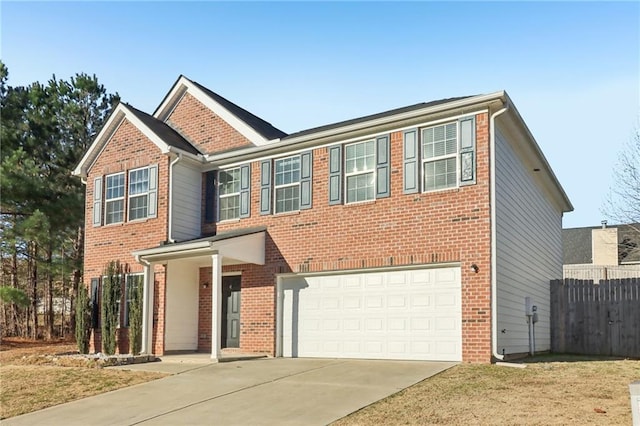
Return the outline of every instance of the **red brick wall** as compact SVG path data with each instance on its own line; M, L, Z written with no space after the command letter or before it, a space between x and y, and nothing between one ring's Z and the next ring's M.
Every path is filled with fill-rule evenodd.
M275 353L275 278L278 273L297 271L319 271L447 262L460 262L462 267L462 296L463 360L473 362L489 362L491 353L490 294L490 232L488 142L488 117L485 113L477 115L477 185L431 193L404 195L402 189L402 133L391 134L391 197L354 205L328 206L328 148L315 149L313 165L313 208L291 214L260 216L259 211L259 162L252 163L251 217L236 222L217 224L218 232L260 225L267 225L266 266L242 265L225 267L223 271L242 270L241 350ZM91 170L87 183L87 214L85 250L85 282L100 274L107 260L117 259L130 264L134 273L142 270L129 253L135 250L156 246L167 238L168 158L126 121L118 130ZM91 215L94 177L155 163L159 164L159 206L157 219L92 228ZM228 126L210 113L190 95L186 95L170 117L172 126L184 125L181 131L201 140L208 150L227 149L249 143L236 135L227 133ZM157 355L164 351L165 280L163 266L156 268L156 306L154 310L154 348ZM211 286L207 290L200 286L199 349L208 351L211 346ZM210 267L201 270L201 283L210 279ZM477 274L470 272L472 262L481 268ZM223 140L229 144L222 147L217 144Z
M251 217L238 222L217 224L217 232L260 225L268 226L267 263L266 267L243 266L241 316L242 325L241 346L244 350L273 352L275 340L275 276L278 272L319 271L447 262L461 262L462 302L463 360L471 362L489 362L491 353L490 268L490 214L488 153L489 149L488 115L484 113L477 116L477 184L438 192L404 195L402 187L402 132L391 134L391 197L361 204L329 206L328 201L328 148L315 149L313 153L313 209L288 214L261 216L259 212L259 162L252 163ZM472 273L469 266L474 263L479 266L479 273Z
M226 150L253 145L251 142L239 133L225 121L216 115L208 108L187 92L174 109L166 121L172 127L193 144L203 153L209 154Z
M169 158L161 153L157 146L126 119L117 130L90 169L86 186L86 197L84 283L89 287L91 278L101 277L106 264L113 259L129 265L130 271L134 273L143 271L142 265L138 264L131 254L132 251L156 246L167 239L168 206L168 176ZM128 184L128 171L135 168L147 166L153 164L158 164L158 201L157 218L94 227L92 223L94 178L118 172L125 172L125 185ZM155 339L154 346L158 355L163 351L164 319L164 267L156 266L156 303L154 315ZM119 335L119 351L128 352L128 339L127 330L123 329ZM93 350L100 350L100 335L99 330L91 340ZM104 181L103 183L103 201L104 199ZM125 198L125 212L127 207Z

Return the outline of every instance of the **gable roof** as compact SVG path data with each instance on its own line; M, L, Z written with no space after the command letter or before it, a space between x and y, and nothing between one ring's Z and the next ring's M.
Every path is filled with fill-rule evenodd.
M592 245L592 230L602 228L599 226L592 227L570 228L562 230L563 254L563 264L567 265L572 264L591 264L593 260ZM640 224L626 224L624 225L611 225L606 228L618 228L618 251L619 263L635 263L640 262Z
M431 107L473 97L474 96L463 96L461 97L456 97L448 98L415 104L386 111L356 118L330 124L304 130L293 133L283 138L283 140L296 138L305 135L323 132L329 130L383 118Z
M130 111L153 132L157 135L167 144L186 152L196 155L201 154L199 150L186 140L175 130L164 122L159 120L154 117L127 104L125 104Z
M251 127L266 139L270 140L281 139L287 136L287 133L278 129L271 124L233 103L228 100L196 82L191 80L194 85L199 88L211 98L227 109L233 114Z
M111 114L87 151L76 167L73 172L74 175L86 178L88 171L104 148L107 143L125 119L129 121L160 149L162 153L176 152L184 154L202 161L203 158L200 152L174 130L163 122L141 111L136 109L125 103L119 103L113 110Z
M203 86L181 75L152 115L162 121L166 121L175 107L187 92L194 97L256 146L261 146L279 140L288 135L269 123Z

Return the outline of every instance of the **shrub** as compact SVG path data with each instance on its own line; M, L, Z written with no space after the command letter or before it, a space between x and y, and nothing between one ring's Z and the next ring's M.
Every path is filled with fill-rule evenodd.
M107 264L103 274L102 296L101 325L102 351L109 356L115 354L116 344L117 340L116 336L117 330L119 324L122 282L124 275L122 266L119 261L112 261Z
M140 354L142 339L142 321L143 285L141 276L131 276L131 280L128 289L131 293L129 297L130 301L129 308L129 334L130 350L131 354L136 355Z
M85 285L79 284L76 304L76 324L75 335L78 351L82 354L87 354L89 351L89 347L91 328L91 308L90 301L87 289Z

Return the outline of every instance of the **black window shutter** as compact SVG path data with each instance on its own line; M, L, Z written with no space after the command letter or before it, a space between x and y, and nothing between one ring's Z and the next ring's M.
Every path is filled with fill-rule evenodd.
M340 145L329 147L329 205L342 204L342 146Z
M246 218L250 216L250 188L251 184L250 171L251 166L248 164L240 167L240 218Z
M149 166L148 181L148 202L147 217L152 218L157 217L158 188L158 165Z
M403 139L403 182L403 191L405 194L416 193L419 191L419 160L418 137L418 129L412 129L404 132Z
M459 153L460 157L460 186L474 184L476 180L476 154L475 149L476 145L475 124L475 117L466 117L459 120L459 145L460 149Z
M91 324L92 328L96 329L100 327L100 312L99 308L100 284L100 278L92 278L91 281Z
M312 151L308 151L301 154L301 165L300 188L300 210L312 208L312 170L313 158Z
M376 198L384 198L390 196L390 142L389 135L385 135L376 138Z
M92 223L95 228L101 226L102 222L102 176L94 178L93 199L93 216Z
M212 223L216 220L215 195L215 171L209 171L205 173L205 223Z
M267 215L271 213L271 160L263 160L260 165L261 178L260 183L260 215Z

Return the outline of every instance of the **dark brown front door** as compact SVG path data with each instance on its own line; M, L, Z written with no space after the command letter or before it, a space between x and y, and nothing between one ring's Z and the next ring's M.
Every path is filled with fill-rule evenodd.
M241 276L222 276L222 336L221 347L226 348L238 348L240 343L239 339L240 331L240 306L241 284Z

